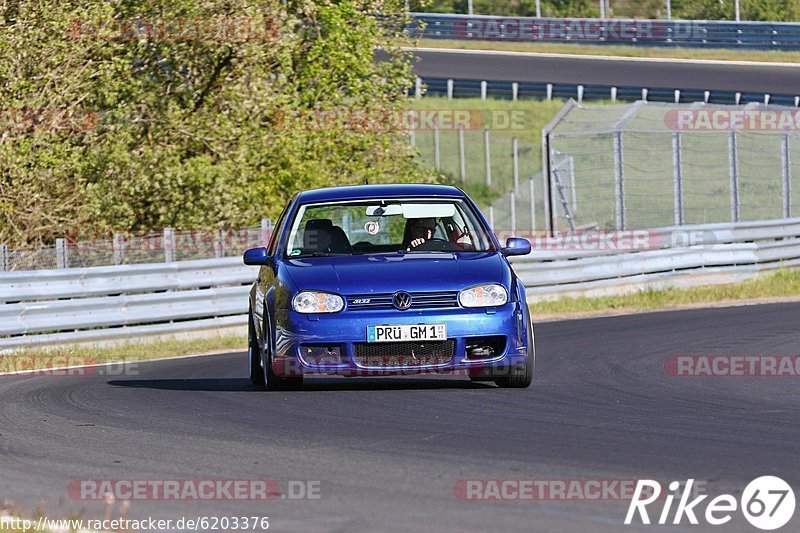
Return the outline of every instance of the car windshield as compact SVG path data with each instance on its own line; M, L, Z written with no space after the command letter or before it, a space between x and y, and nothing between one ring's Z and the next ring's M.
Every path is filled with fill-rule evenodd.
M394 253L431 253L476 252L493 250L493 244L472 209L463 199L418 199L409 200L399 199L339 202L303 205L298 211L292 224L286 252L289 257L300 257Z

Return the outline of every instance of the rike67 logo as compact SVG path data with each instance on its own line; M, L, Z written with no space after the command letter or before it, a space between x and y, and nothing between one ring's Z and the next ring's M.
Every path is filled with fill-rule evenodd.
M671 482L668 487L669 491L663 499L663 506L656 523L662 525L668 524L672 513L672 524L679 525L684 518L691 524L698 525L698 515L711 525L722 525L728 523L739 508L750 524L761 530L775 530L787 524L793 516L796 504L795 495L790 485L780 478L772 476L762 476L750 482L742 493L740 500L729 494L724 494L717 496L706 503L704 512L701 512L702 504L709 495L700 495L690 501L694 479L688 479L681 493L677 493L683 485L677 481ZM662 487L659 482L652 480L639 480L629 507L624 524L631 525L637 513L642 524L652 524L647 507L662 497ZM672 506L676 497L678 502L673 515Z

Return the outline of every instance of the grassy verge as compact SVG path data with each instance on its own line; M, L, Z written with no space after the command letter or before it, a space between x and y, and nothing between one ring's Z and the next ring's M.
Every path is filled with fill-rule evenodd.
M140 341L134 341L118 345L100 346L70 346L27 348L13 351L0 357L0 372L27 370L30 364L47 369L69 366L118 362L128 362L205 353L221 350L245 350L247 345L246 338L233 335L183 340L179 339ZM14 366L14 360L27 359L25 367Z
M511 42L420 39L419 47L482 50L491 50L548 53L653 58L694 59L740 61L775 62L800 63L800 52L790 51L770 51L748 50L643 47L619 45L598 45L547 43L527 43Z
M735 303L749 300L754 302L769 299L782 299L800 296L800 270L786 270L738 283L677 289L647 290L628 295L599 297L562 298L557 300L535 303L530 305L532 316L535 321L537 316L551 318L560 317L581 316L587 314L613 314L641 312L699 306L706 304Z

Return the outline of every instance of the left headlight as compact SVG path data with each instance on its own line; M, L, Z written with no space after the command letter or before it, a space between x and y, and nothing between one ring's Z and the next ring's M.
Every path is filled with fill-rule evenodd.
M313 291L301 291L293 298L292 305L294 310L299 313L309 314L312 313L333 313L341 311L344 306L344 301L342 297L338 295L330 293Z
M459 295L459 301L463 307L484 307L499 306L508 302L508 294L506 290L502 285L496 284L486 284L477 286L462 290Z

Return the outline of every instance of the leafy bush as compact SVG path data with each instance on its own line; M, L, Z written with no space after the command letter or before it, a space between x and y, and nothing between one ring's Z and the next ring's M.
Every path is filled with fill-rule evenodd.
M398 109L413 78L408 52L403 51L404 1L378 0L153 0L109 2L98 0L21 0L0 4L0 24L5 35L0 44L0 241L14 245L48 241L63 235L76 236L122 230L254 225L263 217L275 216L295 191L308 188L368 181L430 181L436 177L423 169L407 141L391 131L359 131L337 122L301 128L284 117L335 109L361 110L365 113ZM382 47L385 61L374 61L374 48Z

